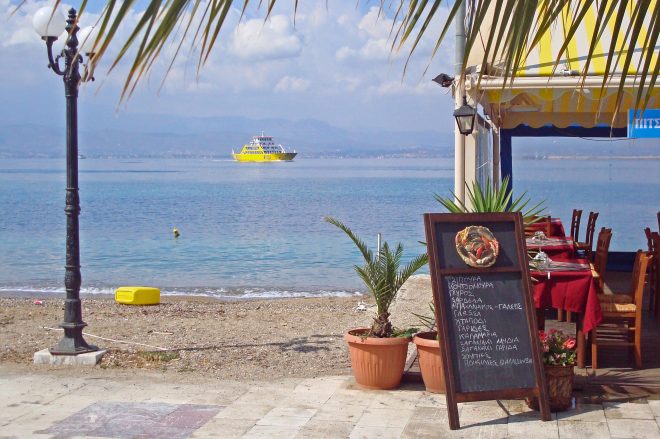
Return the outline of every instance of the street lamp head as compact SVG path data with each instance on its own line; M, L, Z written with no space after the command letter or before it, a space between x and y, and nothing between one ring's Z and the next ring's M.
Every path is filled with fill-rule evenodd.
M467 135L472 133L476 116L476 108L470 106L467 102L466 96L463 96L463 102L462 106L457 109L452 113L456 120L460 134Z
M93 26L88 26L81 29L78 33L78 39L80 42L80 51L85 54L89 56L93 54L95 44L99 34L99 30Z
M55 9L52 7L43 7L36 12L33 18L33 26L36 32L45 40L54 40L65 30L66 24L65 18L61 13L59 9Z

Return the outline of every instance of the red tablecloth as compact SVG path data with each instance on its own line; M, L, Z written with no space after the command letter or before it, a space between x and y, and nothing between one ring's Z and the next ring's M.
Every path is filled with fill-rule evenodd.
M541 241L536 241L532 239L527 239L526 243L528 250L537 251L540 249L548 255L552 260L565 261L575 258L575 247L573 241L569 238L562 237L563 238L560 242L557 237L545 242Z
M583 318L583 331L588 332L602 321L602 313L597 295L596 283L590 270L581 271L551 271L549 280L547 272L532 272L532 276L539 282L533 282L535 307L540 308L548 308L552 307L582 314ZM582 263L586 260L573 260Z
M551 218L550 231L550 236L553 237L561 237L561 238L565 237L565 231L562 223L559 218ZM525 227L528 230L533 230L531 231L542 230L544 231L546 223L542 221Z

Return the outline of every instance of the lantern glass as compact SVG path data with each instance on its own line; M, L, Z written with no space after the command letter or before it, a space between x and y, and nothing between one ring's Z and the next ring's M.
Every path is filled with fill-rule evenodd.
M97 28L93 26L87 26L79 31L77 35L80 43L80 51L86 54L92 53L99 33Z
M66 22L65 18L61 13L59 9L54 9L51 7L43 7L36 12L33 18L33 26L36 32L43 38L56 38L66 29Z
M460 133L464 135L468 135L472 133L476 116L476 109L468 105L465 95L463 98L463 105L455 110L453 114L456 120L458 127Z

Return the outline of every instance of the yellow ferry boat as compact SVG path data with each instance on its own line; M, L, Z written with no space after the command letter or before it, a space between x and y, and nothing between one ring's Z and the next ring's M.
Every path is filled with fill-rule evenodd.
M295 150L292 152L288 152L279 144L275 144L272 136L266 136L262 134L261 136L254 136L249 144L243 146L242 150L237 154L232 149L232 155L235 160L241 162L259 162L282 161L292 161L297 154Z

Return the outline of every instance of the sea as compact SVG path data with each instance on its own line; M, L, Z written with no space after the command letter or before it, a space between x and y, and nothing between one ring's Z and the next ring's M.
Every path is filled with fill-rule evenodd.
M80 159L79 183L81 204L80 239L82 294L112 294L118 286L143 285L159 287L164 295L202 295L231 300L294 297L351 296L365 292L353 267L362 260L353 243L340 230L324 221L326 215L342 221L374 249L379 235L391 245L402 242L405 261L424 251L423 213L443 211L433 194L448 196L453 187L453 158L317 159L301 157L292 162L244 163L213 159ZM621 159L604 157L598 159L514 160L513 181L516 196L525 192L532 201L544 201L547 212L569 224L572 208L583 208L583 233L589 211L601 212L596 225L613 228L612 251L633 251L646 246L643 227L658 228L656 214L660 209L660 161L656 159ZM1 159L0 172L0 294L32 294L48 298L63 293L66 223L64 204L66 175L64 159ZM181 235L174 237L175 226Z

